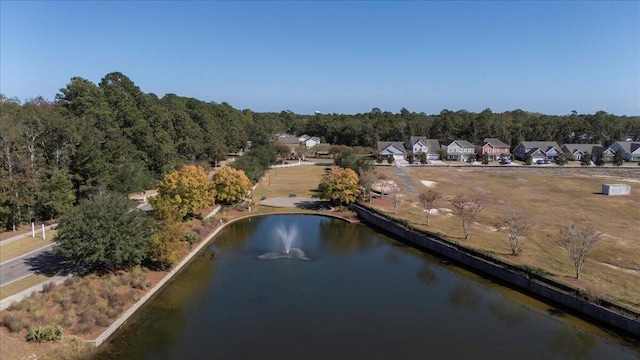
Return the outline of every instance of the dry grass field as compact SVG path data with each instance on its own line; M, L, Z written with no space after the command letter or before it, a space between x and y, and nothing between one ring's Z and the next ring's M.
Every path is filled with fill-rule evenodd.
M593 296L604 298L640 312L640 168L539 168L513 167L487 168L480 166L456 167L375 167L376 172L386 174L403 189L404 195L398 214L394 214L393 203L389 197L373 199L371 205L390 215L408 221L417 227L440 233L463 245L488 253L505 261L533 269L553 279L584 290ZM314 191L324 172L324 166L300 166L269 171L255 190L254 198L257 202L262 197L286 197L290 194L301 196L316 196ZM591 225L605 236L586 260L579 280L574 279L574 270L566 252L555 243L561 226L573 225ZM516 257L512 256L505 233L495 226L510 208L527 212L536 224L523 241L521 254ZM471 230L470 239L464 241L460 220L452 214L450 200L459 193L466 193L482 198L485 207ZM435 205L439 211L431 216L431 226L427 228L424 212L410 188L418 192L428 190L429 186L444 195ZM622 183L631 185L631 196L605 196L601 194L601 186L606 183Z
M374 199L372 205L391 215L407 220L415 226L426 229L426 218L415 194L410 194L409 185L419 192L431 187L444 195L434 206L440 210L432 216L429 230L443 234L462 244L485 252L509 262L534 268L556 280L585 290L593 296L603 297L640 312L640 169L522 168L486 168L485 167L444 167L406 168L377 167L376 171L386 174L402 188L405 195L396 216L390 198ZM605 236L585 262L580 280L574 279L574 270L565 251L556 244L560 227L573 225L591 225ZM495 225L511 207L529 213L535 223L533 230L523 242L521 255L511 256L505 233L498 230ZM467 193L481 198L486 206L471 230L470 239L464 240L459 219L450 212L452 208L450 200L459 193ZM631 196L605 196L600 193L603 183L631 184Z

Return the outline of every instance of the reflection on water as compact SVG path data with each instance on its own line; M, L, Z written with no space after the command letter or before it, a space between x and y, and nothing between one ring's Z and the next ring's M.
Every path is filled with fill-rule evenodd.
M592 335L582 331L572 328L565 327L558 330L554 334L551 343L551 347L553 351L559 353L566 359L573 359L577 360L582 359L586 359L596 346L596 341Z
M439 260L396 242L384 235L366 227L324 217L287 215L256 218L231 224L220 233L210 247L198 257L117 333L97 359L383 359L638 359L640 352L632 344L576 324L582 323L569 315L555 317L547 313L548 306L452 265L445 266ZM283 255L282 242L275 236L274 228L283 224L299 228L295 245L300 251L295 256L303 256L313 261L291 261L287 259L264 261L260 257L267 254ZM215 248L216 256L212 259L210 250Z
M263 260L274 260L283 259L300 260L304 260L308 261L312 259L308 258L303 250L298 248L291 248L288 253L286 251L276 252L268 252L258 256L257 258Z

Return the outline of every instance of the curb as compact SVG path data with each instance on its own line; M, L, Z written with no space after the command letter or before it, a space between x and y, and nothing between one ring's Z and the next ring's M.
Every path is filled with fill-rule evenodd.
M0 310L3 310L7 308L13 303L22 300L27 297L31 296L35 292L41 292L45 285L51 284L58 285L62 283L69 277L72 275L67 276L57 276L31 287L16 294L10 296L1 300L0 301Z

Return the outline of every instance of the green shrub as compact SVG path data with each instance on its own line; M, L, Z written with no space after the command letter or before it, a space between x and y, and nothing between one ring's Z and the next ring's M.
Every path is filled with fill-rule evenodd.
M190 233L185 233L184 236L184 241L191 245L197 242L198 242L198 240L197 238L194 234Z
M61 339L62 335L62 329L58 326L53 327L49 326L44 327L39 327L34 330L30 330L27 335L27 341L32 342L57 341Z

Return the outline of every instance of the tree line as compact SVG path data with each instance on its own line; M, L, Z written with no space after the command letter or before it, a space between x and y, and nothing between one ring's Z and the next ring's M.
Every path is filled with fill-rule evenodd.
M547 115L519 110L494 113L489 108L477 113L464 110L453 111L445 109L438 114L430 115L410 111L404 108L398 113L384 112L374 107L371 112L352 115L336 114L297 115L289 111L277 113L258 113L253 116L267 123L275 123L286 128L287 133L298 134L304 133L321 138L324 142L350 146L361 146L375 148L378 141L408 141L411 136L422 136L439 140L452 139L462 139L475 143L486 138L497 138L514 148L520 141L555 141L560 144L569 143L600 143L605 146L627 138L640 139L640 116L619 116L600 111L593 114L579 114L574 111L566 115Z
M97 85L80 77L73 77L51 101L39 97L23 102L0 94L0 144L2 152L0 167L0 226L9 229L33 220L44 221L58 217L80 201L105 192L129 193L153 187L167 174L186 164L209 166L227 158L228 154L246 148L249 140L258 151L236 164L254 183L281 153L269 143L275 133L310 134L332 144L375 148L377 141L406 141L411 136L423 136L440 139L459 138L474 142L487 137L496 137L513 146L523 140L553 140L563 143L584 143L599 142L606 146L625 137L640 138L640 117L618 116L601 111L592 115L572 113L564 116L552 116L518 110L494 114L489 108L479 113L444 110L434 115L412 112L403 108L397 114L375 108L369 112L352 115L340 114L299 115L292 112L264 113L236 109L226 103L209 102L168 93L161 98L152 93L145 93L121 72L108 73Z

